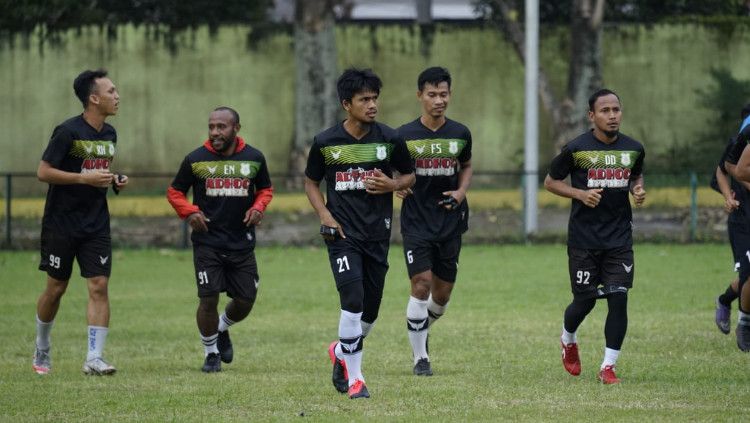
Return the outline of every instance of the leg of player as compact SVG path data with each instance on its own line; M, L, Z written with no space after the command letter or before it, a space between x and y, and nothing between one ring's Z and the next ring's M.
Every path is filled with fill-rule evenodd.
M737 344L740 350L746 352L750 352L750 284L746 278L740 285L739 289L740 295L740 299L738 325L736 329Z
M46 288L37 300L36 335L35 350L33 362L33 367L36 373L41 374L48 374L51 370L50 345L50 334L54 321L54 319L59 309L61 299L67 289L68 281L58 280L48 275Z
M431 271L428 270L417 274L411 278L411 294L407 306L406 313L408 337L413 351L414 367L413 371L415 375L431 376L432 372L430 368L429 359L426 346L428 331L428 300L430 292L430 288L433 276Z
M245 319L251 311L254 304L254 299L248 299L235 297L227 304L223 313L219 316L218 327L217 347L220 353L221 361L230 364L233 360L233 348L228 329L233 325Z
M725 292L716 298L715 322L720 331L725 334L729 334L730 330L731 308L731 303L739 296L738 291L739 278L737 278L728 286Z
M110 308L108 296L108 276L95 276L87 279L88 283L89 298L87 310L88 330L88 350L86 361L83 366L83 373L90 375L110 375L116 372L115 367L108 363L103 358L103 352L107 337L110 315Z
M199 304L197 309L196 318L197 324L200 334L202 343L204 347L205 360L202 369L203 372L209 373L221 371L221 362L217 346L218 330L218 313L217 309L219 300L219 294L209 296L199 297Z
M572 375L576 376L580 374L581 370L581 365L578 351L577 340L577 329L596 304L596 298L578 298L574 297L573 301L569 304L564 313L564 322L561 336L562 360L565 370Z
M348 393L350 398L365 398L370 396L364 383L364 378L362 374L363 342L362 322L364 293L363 281L359 280L354 280L339 287L341 310L338 334L339 338L339 343L348 374Z
M615 373L615 367L627 329L628 320L627 311L627 293L623 292L616 292L607 296L608 308L608 313L605 325L605 335L606 345L603 362L600 367L598 378L603 384L615 384L620 382Z

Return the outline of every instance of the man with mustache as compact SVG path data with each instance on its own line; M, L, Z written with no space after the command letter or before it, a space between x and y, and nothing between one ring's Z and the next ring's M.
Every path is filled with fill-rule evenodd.
M568 229L568 261L573 302L565 309L561 339L562 359L565 370L575 377L581 373L581 365L578 352L577 329L595 305L597 299L606 298L609 308L604 330L606 345L602 364L597 377L603 384L615 384L621 382L615 373L615 367L627 329L627 294L632 285L635 271L632 244L632 213L628 196L632 193L636 207L642 205L645 199L642 174L645 152L642 144L619 132L622 110L619 96L609 89L601 89L590 96L588 116L593 128L566 144L552 162L544 183L546 189L554 194L573 199ZM571 183L567 184L564 180L569 174Z
M259 150L247 144L237 134L240 129L240 116L233 108L219 107L211 112L208 123L209 137L202 146L187 155L167 192L167 198L181 219L186 219L192 229L191 239L193 244L194 262L199 301L196 318L204 351L203 373L221 372L221 362L229 363L233 361L233 349L228 328L246 318L254 305L260 281L254 252L255 244L255 226L260 224L267 206L272 198L273 190L265 158ZM217 310L220 292L226 292L231 299L220 317ZM193 188L193 204L187 200L186 193Z

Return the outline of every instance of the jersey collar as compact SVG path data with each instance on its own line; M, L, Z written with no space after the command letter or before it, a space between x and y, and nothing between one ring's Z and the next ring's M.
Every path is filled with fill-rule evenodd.
M237 141L235 150L233 154L241 151L245 148L246 144L242 138L238 136L235 137L236 141ZM220 154L214 150L211 144L211 141L212 140L208 139L204 142L203 146L211 152L215 154Z

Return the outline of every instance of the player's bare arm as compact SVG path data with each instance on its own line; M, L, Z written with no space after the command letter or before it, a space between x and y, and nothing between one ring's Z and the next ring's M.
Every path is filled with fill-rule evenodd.
M646 196L646 192L644 188L643 189L644 183L643 175L639 175L637 178L630 182L630 192L633 196L636 207L640 207L644 203Z
M341 226L334 218L326 206L323 196L319 188L320 182L306 177L304 185L305 187L305 192L310 203L318 215L320 220L321 225L336 229L341 237L342 238L346 238L346 237Z
M473 169L470 160L461 164L461 169L459 172L459 185L457 189L453 191L446 191L442 194L447 197L449 196L455 198L455 204L446 203L442 206L448 210L451 210L459 205L465 200L467 192L469 188L473 174Z
M587 190L583 190L575 188L566 183L562 180L557 180L548 175L547 175L544 182L545 189L559 196L578 200L588 207L594 208L600 203L602 188Z
M734 175L739 181L743 181L750 182L750 149L745 147L736 166L734 171Z
M114 175L110 172L105 170L96 170L91 172L81 173L67 172L56 168L46 161L41 160L38 169L37 176L40 181L51 184L60 185L85 184L101 188L105 188L112 184Z
M365 185L367 193L372 194L384 194L392 192L405 190L413 186L416 180L416 177L414 173L406 174L400 174L392 178L389 177L376 168L373 175L365 180Z
M738 208L740 204L734 197L734 193L731 188L728 177L722 170L721 167L717 166L715 174L716 176L717 184L721 193L725 200L724 209L727 213L730 213Z

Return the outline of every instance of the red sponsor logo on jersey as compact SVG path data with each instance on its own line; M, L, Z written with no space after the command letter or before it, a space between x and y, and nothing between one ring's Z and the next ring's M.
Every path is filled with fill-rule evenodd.
M455 173L456 160L453 158L419 158L415 160L416 175L425 175L429 176L436 175L449 176Z
M627 187L631 174L631 170L627 168L594 168L588 170L588 187Z
M111 159L97 158L95 159L85 159L82 164L82 171L102 170L106 170L110 168Z
M249 192L249 188L251 184L250 179L244 178L228 177L230 178L208 178L205 180L206 196L247 196Z
M366 177L372 177L377 169L369 170L365 170L361 168L351 169L345 171L337 171L335 175L335 182L336 180L335 190L339 191L361 189L365 189L364 182Z

